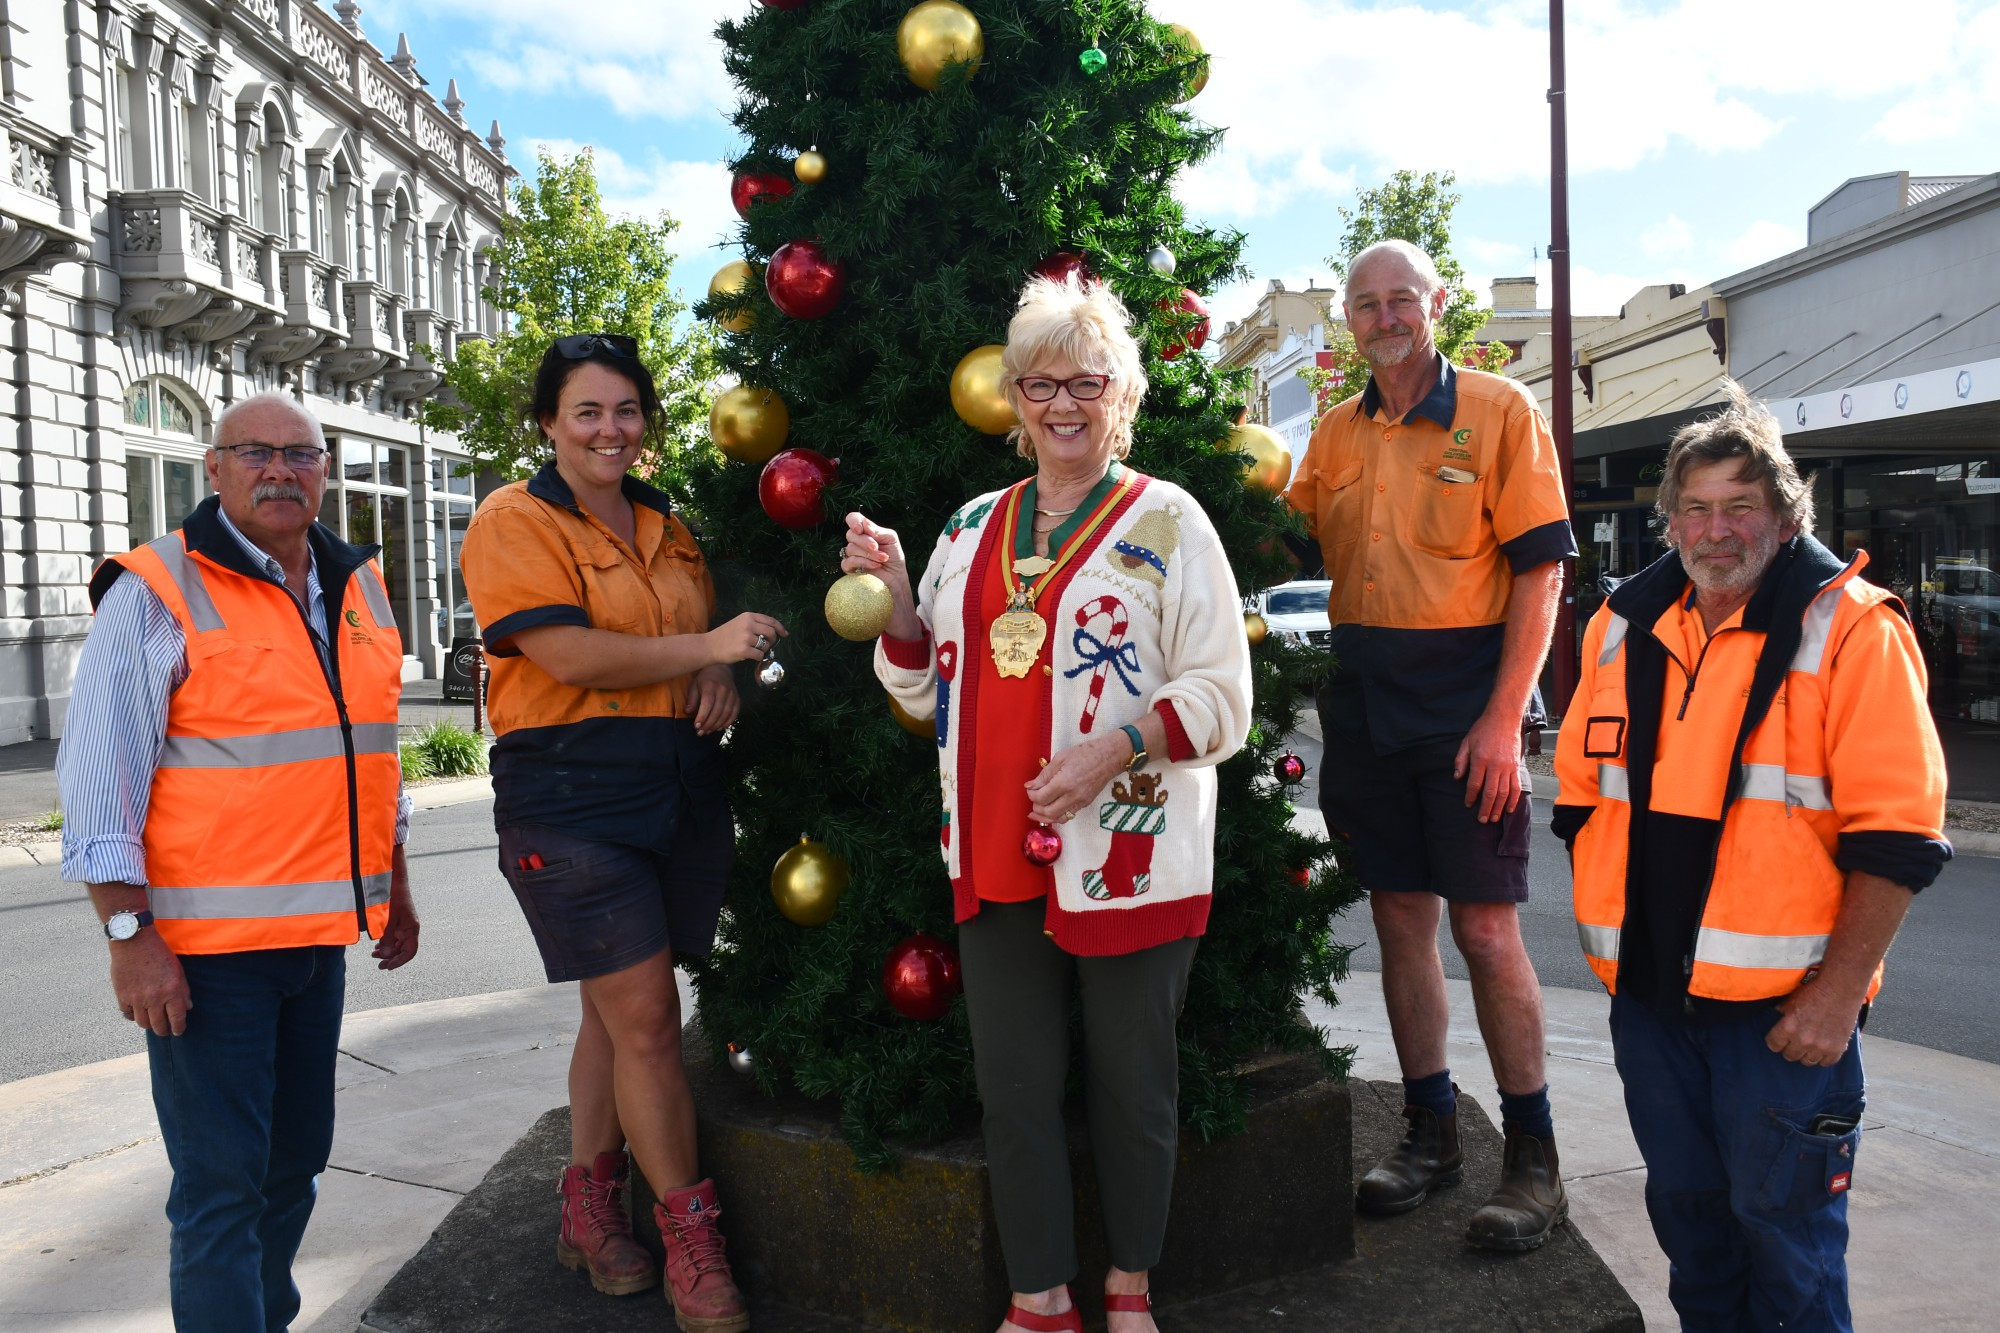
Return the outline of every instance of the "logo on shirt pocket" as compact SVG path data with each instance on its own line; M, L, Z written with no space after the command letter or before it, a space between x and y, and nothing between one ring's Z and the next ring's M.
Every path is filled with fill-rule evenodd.
M1627 718L1612 716L1608 717L1591 717L1587 719L1585 736L1584 753L1587 758L1617 758L1622 752L1622 744Z

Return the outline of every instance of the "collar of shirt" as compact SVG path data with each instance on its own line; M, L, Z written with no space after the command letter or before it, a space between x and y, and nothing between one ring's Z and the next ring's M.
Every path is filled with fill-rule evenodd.
M581 505L577 502L571 489L552 458L527 482L527 492L534 497L562 507L578 517L584 517ZM628 473L621 480L621 492L627 500L654 510L664 516L671 516L674 511L672 503L664 492Z
M1440 353L1434 353L1439 369L1438 379L1429 393L1402 418L1403 424L1409 424L1420 415L1447 430L1452 427L1456 410L1456 368ZM1381 396L1372 374L1360 398L1360 412L1372 418L1381 408Z
M282 564L250 540L228 517L225 509L218 505L216 513L224 528L258 568L280 585L289 587ZM304 601L313 628L323 640L327 634L322 588L315 558L308 544L308 565Z

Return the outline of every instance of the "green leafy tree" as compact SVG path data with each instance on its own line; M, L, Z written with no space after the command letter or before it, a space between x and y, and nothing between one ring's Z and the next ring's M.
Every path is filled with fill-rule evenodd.
M671 237L679 224L663 212L656 221L608 216L603 205L591 152L586 149L567 159L541 152L534 181L517 183L495 254L497 283L483 293L503 315L503 331L497 339L462 338L455 356L441 366L449 392L422 405L421 420L432 429L456 432L475 458L510 479L526 475L540 465L546 452L538 431L526 418L534 372L551 340L574 333L611 332L632 336L657 382L666 414L641 469L672 487L689 445L700 443L715 369L713 328L684 318L688 306L673 292Z
M1395 238L1415 244L1431 256L1450 295L1434 331L1439 351L1456 363L1475 369L1497 371L1512 355L1504 343L1478 344L1473 337L1492 314L1465 283L1464 270L1451 251L1451 217L1462 197L1452 189L1456 176L1450 172L1417 173L1403 168L1378 187L1357 190L1357 206L1338 210L1344 223L1340 252L1326 259L1343 289L1348 275L1348 261L1372 244ZM1334 367L1309 367L1299 372L1315 392L1316 414L1362 391L1368 381L1368 364L1343 324L1328 339Z
M1190 324L1161 307L1239 277L1241 237L1189 222L1171 191L1177 172L1214 150L1220 136L1180 103L1200 65L1137 0L979 0L985 55L975 74L949 69L933 93L913 85L897 59L896 34L909 0L847 0L787 10L759 7L719 28L741 95L734 119L747 145L736 171L790 175L795 155L811 148L827 158L825 179L751 208L740 235L742 257L760 271L784 243L812 238L846 269L845 297L830 315L797 321L776 310L762 285L701 305L698 314L755 323L724 341L721 363L743 382L776 391L791 413L788 443L840 460L823 524L801 533L780 529L759 507L757 467L708 455L691 477L707 549L728 603L776 613L792 631L779 654L789 676L776 690L751 686L730 743L739 850L715 955L692 969L712 1055L732 1041L753 1051L760 1083L839 1101L844 1131L867 1165L884 1163L884 1137L931 1137L971 1107L975 1091L962 1002L935 1023L899 1018L881 994L881 966L893 945L916 930L953 938L951 892L939 857L937 747L894 721L867 648L835 637L820 607L843 541L840 515L856 508L901 531L919 570L949 516L974 495L1018 480L1028 468L1008 444L963 423L949 402L951 372L969 350L1003 341L1020 290L1036 263L1056 251L1081 252L1138 316L1152 385L1140 413L1132 465L1188 487L1215 522L1244 593L1288 576L1274 530L1291 522L1279 498L1244 487L1241 456L1226 443L1244 386L1197 355L1159 356ZM1213 912L1181 1023L1182 1111L1196 1131L1212 1136L1239 1129L1245 1106L1238 1065L1259 1048L1324 1049L1325 1036L1299 1023L1298 996L1330 993L1347 960L1330 926L1357 891L1328 861L1329 844L1296 829L1272 768L1324 656L1270 637L1254 651L1256 720L1248 746L1223 766ZM851 886L827 924L800 928L779 914L769 889L773 863L804 834L827 845L851 867ZM1146 254L1162 243L1179 258L1175 277L1152 272ZM1095 42L1110 66L1091 78L1078 60Z

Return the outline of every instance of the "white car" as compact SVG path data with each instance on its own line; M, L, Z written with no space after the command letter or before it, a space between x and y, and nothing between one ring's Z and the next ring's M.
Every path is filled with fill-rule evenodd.
M1294 642L1307 643L1324 648L1330 645L1330 621L1328 615L1330 580L1295 580L1269 589L1258 595L1257 610L1264 618L1269 632Z

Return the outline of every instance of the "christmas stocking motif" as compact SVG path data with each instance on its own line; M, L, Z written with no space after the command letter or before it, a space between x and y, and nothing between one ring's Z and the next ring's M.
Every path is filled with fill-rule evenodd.
M1097 901L1141 896L1150 890L1150 868L1156 839L1166 826L1164 808L1169 794L1158 791L1159 774L1134 773L1129 788L1122 781L1112 784L1113 799L1099 807L1100 827L1111 832L1112 841L1103 866L1084 872L1083 885L1086 895Z

